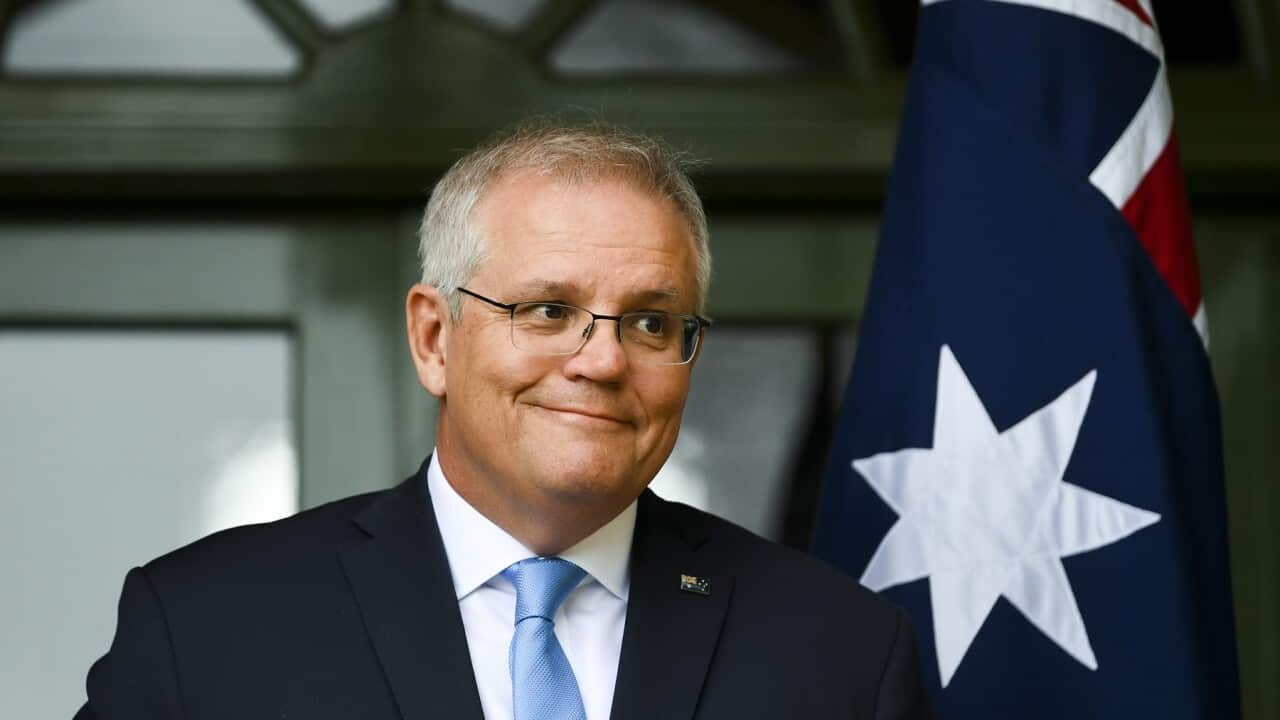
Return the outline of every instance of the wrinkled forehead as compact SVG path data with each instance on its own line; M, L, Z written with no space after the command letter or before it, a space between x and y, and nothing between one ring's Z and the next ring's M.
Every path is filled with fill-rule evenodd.
M688 225L673 201L619 176L602 176L589 180L536 173L512 173L490 186L475 209L474 223L485 247L485 258L478 270L480 275L500 275L504 286L520 289L527 296L583 296L597 286L608 286L618 293L639 294L692 306L697 303L696 250Z
M469 217L470 221L478 227L485 212L503 212L505 208L495 206L494 198L506 195L503 191L512 185L547 184L566 189L587 192L593 188L613 185L625 187L663 207L679 219L686 227L691 247L695 243L696 231L693 220L687 216L679 204L649 173L625 164L613 166L581 163L563 163L547 167L537 166L522 166L498 171L482 185Z

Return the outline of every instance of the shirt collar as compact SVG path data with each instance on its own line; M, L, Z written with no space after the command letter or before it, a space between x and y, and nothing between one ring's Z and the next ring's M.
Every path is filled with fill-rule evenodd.
M428 469L428 490L446 553L457 598L461 599L485 584L513 563L534 556L531 551L479 512L460 496L444 476L437 454L433 452ZM628 598L630 549L636 520L637 504L634 500L626 509L586 538L558 555L576 564L613 595L624 600Z

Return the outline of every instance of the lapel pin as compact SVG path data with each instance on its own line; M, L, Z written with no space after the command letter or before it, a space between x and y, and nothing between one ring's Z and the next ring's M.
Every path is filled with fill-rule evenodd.
M696 576L681 574L680 579L680 590L692 593L706 596L710 596L710 583L709 578L700 578Z

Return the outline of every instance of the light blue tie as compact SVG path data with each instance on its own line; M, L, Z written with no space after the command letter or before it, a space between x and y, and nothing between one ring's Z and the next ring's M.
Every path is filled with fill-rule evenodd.
M527 559L513 564L501 573L516 588L515 630L510 648L509 663L512 681L514 720L585 720L585 710L574 673L554 632L554 614L585 574L584 570L566 560L552 557Z

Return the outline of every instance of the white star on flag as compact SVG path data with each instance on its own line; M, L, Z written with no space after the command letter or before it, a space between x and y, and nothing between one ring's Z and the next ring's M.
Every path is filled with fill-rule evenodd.
M881 542L860 580L874 591L928 577L941 686L946 687L998 598L1003 596L1038 629L1084 666L1096 670L1098 665L1061 558L1092 551L1118 541L1159 520L1161 516L1062 481L1091 398L1097 374L1092 370L1054 400L1003 432L997 431L978 395L947 345L940 352L932 449L904 449L855 460L851 464L900 517Z

